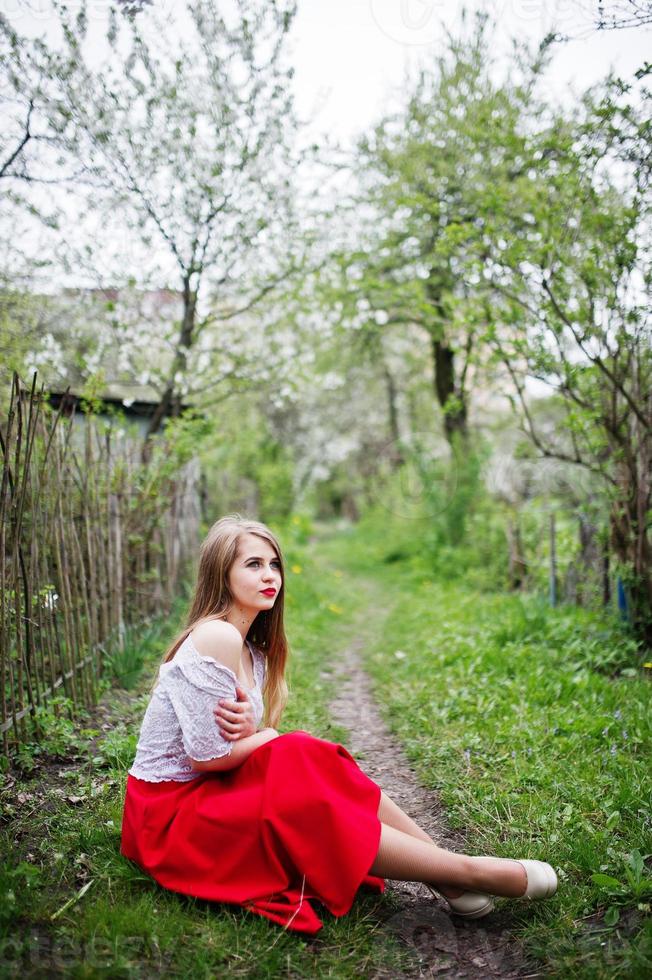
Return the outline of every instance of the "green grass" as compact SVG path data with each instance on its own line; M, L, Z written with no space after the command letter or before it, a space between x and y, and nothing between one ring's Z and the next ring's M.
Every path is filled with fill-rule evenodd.
M266 920L237 907L206 902L167 892L119 855L121 819L127 771L133 759L139 727L154 671L182 617L181 606L171 621L154 624L141 640L111 662L111 671L125 685L111 692L111 729L88 728L89 719L65 724L54 740L28 747L0 783L3 818L0 824L0 977L133 977L168 976L198 978L354 977L373 974L382 968L397 976L408 955L395 937L383 929L383 922L396 911L396 899L361 891L350 914L338 920L320 909L325 928L313 939L286 932ZM280 729L304 728L319 736L338 741L345 734L330 723L326 706L333 692L330 673L339 648L344 645L355 604L344 577L312 563L298 527L296 535L287 534L288 600L286 609L292 658L289 674L291 698ZM91 739L96 742L94 756L88 751Z
M289 672L291 698L280 729L302 728L335 741L346 737L329 719L327 705L333 695L332 668L354 632L364 638L367 666L386 717L424 784L441 793L451 825L464 829L468 852L549 859L560 873L560 890L553 900L541 903L504 902L513 930L546 975L589 978L641 978L652 973L652 933L650 913L650 680L618 625L576 609L551 610L538 599L491 593L481 575L429 574L421 552L422 526L391 519L347 529L319 528L319 541L308 549L304 525L290 526L282 536L287 558L287 626L291 649ZM179 609L174 620L154 625L110 667L123 686L111 691L110 729L59 721L41 751L29 745L0 783L0 964L1 976L132 977L355 977L379 973L400 976L409 955L385 926L398 907L396 898L361 893L349 915L338 920L324 913L324 929L313 941L288 933L246 911L168 893L118 854L124 786L153 672L178 624Z
M385 715L425 785L437 790L447 806L451 825L466 830L467 852L549 860L558 871L560 886L556 898L538 905L504 901L519 938L548 971L563 977L635 978L652 975L652 827L651 702L650 671L640 668L631 640L614 624L575 608L551 609L538 598L477 591L458 578L431 580L419 557L416 527L398 548L385 524L380 528L370 523L323 541L321 554L344 571L352 584L363 579L375 583L375 609L383 609L384 627L366 645L366 664Z

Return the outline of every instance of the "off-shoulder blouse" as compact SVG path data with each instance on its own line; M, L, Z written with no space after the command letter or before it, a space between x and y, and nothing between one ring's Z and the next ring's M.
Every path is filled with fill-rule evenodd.
M232 670L211 657L200 654L189 635L178 648L173 659L160 667L159 680L144 715L134 761L129 773L139 779L154 782L168 780L189 781L203 774L191 768L190 759L205 761L231 754L233 743L223 737L213 712L220 698L236 701L236 684L244 686L254 709L257 728L261 722L263 711L262 689L265 675L265 655L247 640L253 659L255 685L252 690L243 685Z

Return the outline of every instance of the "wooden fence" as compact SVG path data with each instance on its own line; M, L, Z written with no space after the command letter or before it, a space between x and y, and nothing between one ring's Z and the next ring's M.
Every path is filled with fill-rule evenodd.
M65 694L75 708L94 704L106 653L122 646L126 629L168 610L172 599L197 550L200 520L198 463L193 460L178 467L162 445L145 466L127 433L92 416L65 416L63 401L55 415L45 404L43 390L26 389L14 375L8 413L0 425L2 475L0 485L0 683L2 690L0 729L4 754L9 755L10 746L41 735L38 710L56 695ZM60 714L57 700L52 710Z

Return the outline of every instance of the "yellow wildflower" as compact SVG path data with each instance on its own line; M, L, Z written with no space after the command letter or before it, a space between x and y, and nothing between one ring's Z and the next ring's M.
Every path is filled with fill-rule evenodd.
M298 564L293 564L291 567L291 571L295 574L301 574L302 570L302 566Z

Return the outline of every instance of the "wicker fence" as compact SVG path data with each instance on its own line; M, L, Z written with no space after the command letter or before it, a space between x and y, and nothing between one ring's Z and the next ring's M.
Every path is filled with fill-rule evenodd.
M167 610L179 584L197 550L199 530L199 469L194 459L179 466L161 444L145 466L132 438L123 430L90 416L66 416L62 404L55 415L45 404L43 390L26 389L14 375L8 414L0 423L2 477L0 485L0 683L2 687L1 745L6 756L12 745L40 735L39 708L61 693L76 707L95 704L106 652L122 647L126 629ZM59 698L52 709L59 715Z

